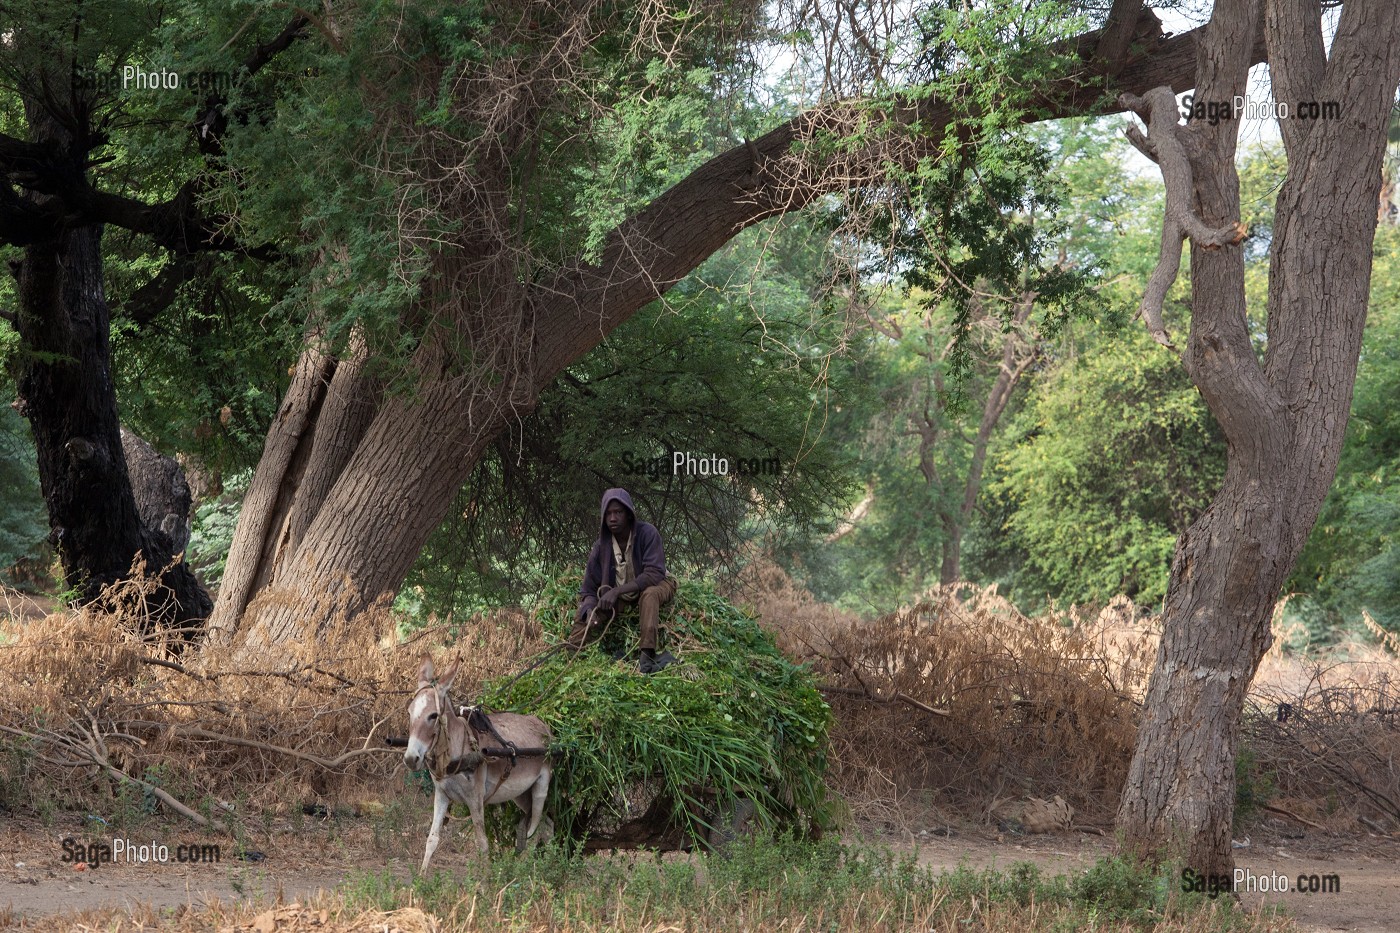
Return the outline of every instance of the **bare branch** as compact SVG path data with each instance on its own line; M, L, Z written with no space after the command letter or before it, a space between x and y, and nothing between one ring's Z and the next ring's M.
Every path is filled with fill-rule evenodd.
M327 759L292 749L255 740L226 735L195 727L185 727L175 730L181 735L212 740L232 745L252 748L284 755L313 763L326 770L336 770L347 762L366 755L373 755L385 752L393 753L393 749L370 745L373 734L367 737L361 748L346 752L332 759Z
M1146 122L1148 129L1146 137L1135 126L1126 134L1134 146L1161 166L1166 192L1166 204L1159 260L1150 279L1139 310L1154 340L1171 349L1172 344L1163 327L1162 310L1165 297L1179 271L1183 239L1189 236L1196 245L1209 249L1237 244L1244 239L1247 229L1241 221L1218 228L1207 227L1191 209L1194 192L1191 164L1180 134L1186 132L1179 124L1175 95L1170 86L1159 86L1140 96L1129 93L1120 94L1119 104L1136 113Z

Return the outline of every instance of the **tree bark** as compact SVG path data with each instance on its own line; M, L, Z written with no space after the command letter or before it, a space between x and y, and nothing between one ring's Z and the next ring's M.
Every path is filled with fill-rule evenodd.
M52 542L61 558L66 584L84 603L98 598L104 587L128 577L134 561L143 556L148 573L159 573L177 553L157 528L144 527L133 494L122 443L110 373L109 316L103 290L99 227L84 227L62 233L57 240L27 246L19 270L19 333L27 352L20 357L18 380L21 412L29 419L35 440L41 486L49 513ZM183 626L208 615L209 597L183 561L162 574L162 589L146 604L151 613L146 622Z
M157 540L159 547L166 553L179 554L185 551L190 537L190 516L193 499L183 468L174 458L164 456L142 438L123 427L120 431L123 452L140 521Z
M292 561L313 518L319 512L374 418L382 386L364 373L369 353L358 331L339 357L318 348L315 334L308 338L313 345L304 350L295 367L292 382L267 437L264 450L245 498L227 563L227 567L208 626L210 638L227 644L254 595L266 588L285 584Z
M413 395L396 394L385 397L346 459L326 493L296 545L278 555L276 575L250 600L236 638L244 647L258 651L317 636L335 618L354 615L396 591L431 532L443 521L457 491L487 448L511 418L525 414L533 399L522 403L515 394L517 373L501 372L499 381L465 396L446 359L449 355L437 341L428 341L416 356L420 385ZM363 419L365 406L344 406L340 419Z
M299 444L317 447L315 436L332 430L314 384L334 377L305 361L266 447L255 501L242 517L215 628L254 648L316 636L337 613L352 612L396 591L430 532L444 516L458 487L505 424L534 405L540 390L640 308L659 297L740 231L765 219L798 209L849 183L843 171L822 172L793 153L794 145L865 113L843 102L796 117L761 137L715 157L618 226L606 239L597 262L578 259L537 280L502 268L467 280L452 273L437 278L481 297L479 303L440 340L426 338L418 354L415 392L386 398L320 504L312 495L301 513L310 517L298 545L290 549L281 534L300 492L283 484L300 476L293 462ZM1116 67L1115 87L1138 92L1171 80L1190 84L1195 70L1195 33L1169 38L1142 36L1141 53ZM1080 75L1046 84L1033 120L1108 111L1102 88L1109 72L1093 60L1100 33L1095 30L1069 44L1087 63ZM909 163L935 151L954 113L946 103L926 100L908 105L896 118L921 125L927 152L916 145L900 147L896 157ZM476 366L495 372L496 384L467 391L451 371L468 353ZM877 144L864 157L875 173L892 154ZM497 255L479 244L477 268L487 268ZM436 320L431 297L418 312L421 319ZM1253 61L1263 57L1262 46L1249 49Z
M1277 201L1270 268L1267 348L1262 366L1255 353L1245 316L1243 251L1237 244L1215 249L1192 245L1192 322L1184 363L1228 439L1227 473L1215 500L1178 542L1163 614L1163 636L1148 690L1146 711L1118 814L1118 827L1129 850L1177 858L1199 873L1225 875L1234 870L1230 839L1235 786L1234 765L1245 693L1269 644L1272 608L1315 520L1335 472L1350 406L1369 293L1372 245L1388 114L1400 76L1400 12L1391 0L1351 0L1345 5L1329 61L1323 61L1318 6L1307 0L1269 0L1267 34L1276 97L1282 100L1342 101L1341 119L1320 122L1282 121L1290 171ZM1219 0L1202 45L1197 100L1227 102L1244 91L1247 55L1261 10L1257 0ZM1237 126L1233 120L1212 128L1198 122L1183 130L1194 175L1196 212L1208 226L1222 227L1238 219L1239 189L1234 167Z
M52 541L61 559L66 584L83 603L98 599L106 586L129 577L137 559L144 559L147 574L161 574L161 586L145 600L143 626L174 625L184 628L208 615L211 601L186 563L171 563L176 556L172 543L159 529L143 525L132 488L122 444L112 378L109 334L110 314L104 290L100 223L31 227L17 271L19 308L16 321L22 349L17 365L18 407L30 422L35 441L41 486L49 513ZM20 145L39 148L57 160L62 175L79 185L86 185L85 167L92 131L85 115L61 121L43 101L26 94L22 98L31 140ZM59 196L33 192L26 198L10 198L11 202L41 213L51 211ZM53 71L48 86L59 87L71 76Z

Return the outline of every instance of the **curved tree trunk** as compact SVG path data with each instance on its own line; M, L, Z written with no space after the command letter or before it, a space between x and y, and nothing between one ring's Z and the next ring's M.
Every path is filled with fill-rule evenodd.
M335 459L341 462L333 484L307 483L308 490L323 497L314 509L309 502L296 504L310 519L295 541L289 539L277 557L272 578L248 604L236 640L254 651L317 636L336 616L351 616L396 592L429 535L443 521L459 488L509 418L525 414L528 404L510 404L510 375L498 381L493 391L464 392L451 367L441 365L445 353L427 346L420 354L420 373L437 375L412 396L394 395L384 399L352 448L344 440L356 434L348 425L361 423L366 405L324 405L315 434L336 438ZM292 509L285 525L298 513Z
M1400 12L1392 0L1350 0L1344 8L1329 63L1324 57L1316 2L1269 0L1267 32L1275 95L1280 100L1342 101L1342 118L1330 122L1281 121L1290 172L1277 201L1270 266L1267 353L1261 366L1245 318L1242 247L1192 248L1192 324L1184 362L1223 430L1229 445L1226 478L1213 503L1178 541L1163 616L1163 636L1148 690L1147 707L1118 814L1118 826L1129 849L1179 858L1200 874L1228 875L1233 867L1230 839L1237 740L1246 691L1269 644L1272 607L1310 532L1335 473L1349 411L1369 296L1371 256L1388 114L1400 76ZM1209 227L1227 225L1239 216L1239 189L1233 163L1237 125L1226 120L1215 129L1197 123L1181 131L1194 175L1194 196L1200 219ZM1224 101L1244 92L1247 38L1260 19L1258 0L1220 0L1202 46L1197 100Z
M534 406L539 390L643 306L663 294L744 228L808 204L849 184L849 164L828 173L793 154L795 143L866 118L863 108L841 103L802 115L709 161L613 229L596 260L579 256L550 272L512 267L514 251L473 230L514 230L514 223L491 223L482 211L508 209L490 200L512 190L510 177L477 187L488 200L464 205L460 216L472 218L457 243L443 243L431 283L439 292L413 310L445 331L439 347L425 337L411 392L385 397L362 436L348 426L334 447L349 458L322 474L333 482L306 483L326 437L352 416L330 414L329 389L344 365L315 350L302 357L286 402L274 423L240 522L212 626L219 635L256 648L322 634L336 613L351 612L396 591L432 529L445 516L461 483L505 424ZM1101 111L1103 79L1111 74L1121 88L1140 91L1194 74L1194 36L1161 37L1156 19L1145 11L1133 20L1140 27L1142 55L1107 63L1093 58L1104 33L1089 32L1064 46L1085 59L1083 72L1044 87L1043 110L1029 120ZM915 101L895 114L895 120L920 123L925 144L899 148L898 158L912 161L936 151L954 111L945 101ZM876 172L894 157L876 141L864 157ZM466 384L458 371L469 362L474 371L495 373L495 381Z

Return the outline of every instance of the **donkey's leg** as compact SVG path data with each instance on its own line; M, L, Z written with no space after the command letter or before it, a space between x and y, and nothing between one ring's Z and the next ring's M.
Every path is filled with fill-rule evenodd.
M542 766L539 774L531 788L530 794L531 798L530 821L525 835L527 839L533 837L544 815L545 805L551 777L551 769L547 763ZM549 826L552 832L552 821Z
M435 784L434 805L434 813L427 840L425 853L420 872L426 875L432 857L439 844L441 828L449 806L449 799L443 787L439 784Z
M531 798L528 791L511 800L513 804L522 811L517 825L516 842L516 853L523 853L527 847L529 836L528 826L531 812Z
M489 843L485 828L485 813L486 805L485 782L485 775L486 767L478 768L473 778L468 796L468 804L473 824L474 833L479 853L485 859L489 859Z

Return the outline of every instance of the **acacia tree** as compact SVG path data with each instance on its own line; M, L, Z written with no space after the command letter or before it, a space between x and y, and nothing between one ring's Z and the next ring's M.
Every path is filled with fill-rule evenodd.
M979 94L965 65L985 49L959 50L952 35L978 21L962 3L901 23L872 11L789 9L822 33L812 45L845 53L820 63L831 93L768 132L748 131L703 165L671 148L617 143L656 116L659 133L695 134L679 113L654 106L697 73L723 74L758 28L758 6L718 1L675 15L653 5L356 4L278 24L216 0L192 1L181 17L135 2L93 16L79 4L37 0L3 38L5 70L25 109L3 128L25 127L28 139L0 131L0 236L35 254L21 263L21 360L43 379L22 378L22 392L40 448L41 474L82 478L49 514L69 553L101 557L73 574L94 584L124 574L123 560L146 548L120 468L106 361L107 303L98 290L102 229L120 227L149 238L171 256L149 287L157 302L201 269L195 254L214 250L303 260L311 313L307 346L273 426L245 510L210 628L263 644L293 637L331 612L306 608L330 594L353 610L396 587L463 479L504 426L531 409L541 388L645 303L654 300L740 230L835 193L910 172L984 133L1001 131L993 95ZM213 94L189 107L188 161L168 163L154 199L94 174L133 107L75 87L73 73L87 66L109 76L136 52L151 54L167 52L242 78L230 95ZM1143 91L1163 82L1191 84L1195 35L1167 38L1137 3L1118 2L1104 27L1049 48L1069 68L1033 73L1034 101L1015 110L1014 122L1110 109L1104 89ZM1047 56L1047 31L1027 35L1006 16L993 38L1021 68ZM601 154L614 182L571 192L541 181L577 173ZM891 93L896 72L885 49L905 52L909 93ZM277 585L293 595L246 614L251 597ZM342 209L350 201L388 208L373 216ZM602 115L626 113L631 100L636 120L597 123ZM879 30L904 27L902 43L884 43ZM335 159L302 158L328 140ZM71 392L50 378L56 371L80 384ZM392 241L394 255L374 254L375 239ZM379 366L387 348L397 351L400 365Z
M1223 106L1245 93L1251 48L1260 34L1266 39L1274 96L1285 103L1337 101L1342 108L1337 120L1280 120L1289 171L1276 203L1269 270L1267 346L1259 358L1246 322L1235 120L1179 124L1172 83L1125 102L1146 120L1149 133L1130 132L1130 139L1162 167L1168 199L1160 262L1143 302L1144 319L1160 344L1172 345L1161 323L1161 301L1177 270L1183 237L1191 240L1191 325L1181 360L1225 434L1228 446L1225 478L1213 502L1178 540L1163 615L1163 638L1148 689L1146 711L1117 819L1128 846L1144 852L1165 846L1200 873L1224 874L1232 868L1230 836L1237 740L1245 693L1270 642L1272 607L1308 536L1334 476L1346 426L1366 315L1387 122L1400 78L1400 7L1389 0L1347 0L1327 55L1318 0L1217 0L1198 50L1196 100Z
M398 586L422 543L448 510L458 487L500 430L532 409L541 389L639 308L661 295L740 230L858 185L913 171L972 134L965 122L989 103L965 91L967 71L951 70L950 92L963 86L966 99L925 93L868 100L830 99L723 151L648 199L624 190L625 213L614 222L582 230L568 217L567 236L552 239L536 226L562 222L548 196L527 193L580 139L573 120L581 99L602 93L596 54L604 35L635 38L624 67L609 65L610 88L649 87L647 59L665 52L689 67L712 53L715 38L755 13L726 5L702 8L689 22L706 22L709 29L681 34L637 19L638 11L586 4L544 11L494 7L475 33L457 37L473 54L422 42L423 35L394 29L397 40L414 46L412 72L393 75L445 107L426 127L414 103L382 109L391 126L374 137L394 140L411 184L400 192L400 241L419 251L397 258L420 288L395 324L413 333L408 361L390 392L365 367L376 356L362 347L313 346L302 356L246 501L210 627L255 646L295 639L340 607L353 611ZM1073 66L1037 84L1037 98L1014 119L1023 121L1106 110L1104 87L1143 92L1164 82L1192 84L1196 34L1167 38L1139 4L1119 4L1109 27L1063 42L1054 50ZM331 30L346 49L365 39L344 21ZM381 44L386 31L379 22L372 41Z
M1117 110L1112 95L1197 87L1197 98L1227 106L1268 44L1279 99L1342 101L1341 120L1284 125L1291 171L1276 216L1267 357L1256 359L1244 321L1233 122L1176 130L1174 108L1159 95L1145 146L1164 163L1175 189L1165 251L1192 235L1193 322L1184 360L1230 442L1230 463L1219 497L1177 546L1161 656L1119 821L1135 846L1175 835L1202 871L1228 867L1231 766L1243 692L1268 642L1268 611L1335 471L1364 318L1381 149L1400 56L1393 0L1347 0L1330 58L1323 53L1318 0L1269 0L1261 33L1262 0L1219 0L1209 27L1169 38L1139 0L1113 0L1103 27L1056 43L1007 25L985 47L958 47L956 30L979 23L984 7L942 2L944 30L929 18L886 15L891 6L814 3L795 10L819 46L850 51L823 69L837 91L763 133L756 130L672 179L625 142L637 123L598 123L599 111L651 106L688 73L732 64L735 39L754 35L762 5L715 2L684 9L578 0L556 3L382 3L366 0L271 24L233 4L209 2L190 18L231 70L242 42L250 73L283 54L297 95L231 120L222 105L198 111L193 145L210 155L220 183L191 179L166 199L117 195L92 180L108 141L81 95L26 108L28 139L0 132L0 237L27 250L20 273L22 339L65 338L31 359L45 365L67 356L91 371L81 397L107 405L100 352L106 337L95 257L104 223L142 232L177 254L249 247L233 234L250 229L310 258L305 279L329 306L364 295L366 244L386 235L394 244L369 315L316 314L250 491L211 628L253 648L317 635L337 603L353 611L395 588L493 438L535 405L541 389L645 304L658 298L740 230L841 191L884 185L1012 123ZM77 462L101 465L113 457L114 420L104 408L90 428L51 409L38 443ZM608 151L615 182L571 192L541 181L566 176ZM90 541L109 526L111 501L99 496L64 517ZM330 118L348 148L338 162L303 161ZM360 199L391 208L360 225L339 223L336 207ZM32 379L25 402L41 407L65 396ZM67 87L73 75L39 71L29 90ZM88 7L72 4L66 35L91 27ZM29 25L0 35L6 56L31 33ZM1000 96L1018 87L1034 91L1007 115ZM896 20L914 32L891 44L881 31ZM376 366L387 346L402 351L398 367ZM914 49L902 74L884 53ZM116 504L123 529L131 527L128 492ZM83 323L85 338L69 341L65 321ZM631 183L640 168L665 190Z

